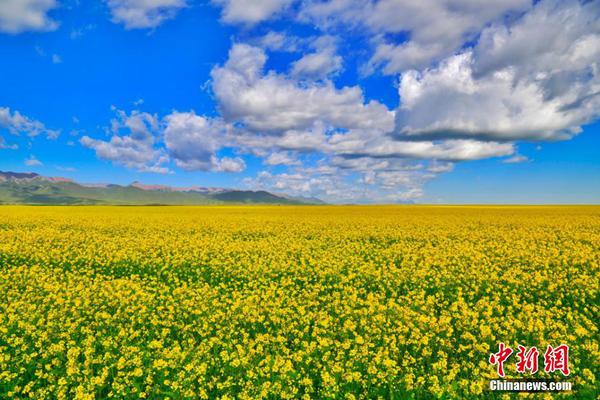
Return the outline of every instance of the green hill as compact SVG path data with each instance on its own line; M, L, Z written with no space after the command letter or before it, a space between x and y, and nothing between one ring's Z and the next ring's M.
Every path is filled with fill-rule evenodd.
M251 191L220 189L182 189L163 187L156 189L148 189L133 185L124 186L111 184L94 186L84 185L62 178L50 178L31 173L24 173L4 172L0 171L0 204L77 205L193 205L216 204L313 204L309 201L303 201L277 195L264 191Z
M211 198L224 202L237 203L252 203L275 204L298 204L299 202L278 196L265 191L248 191L233 190L211 195Z

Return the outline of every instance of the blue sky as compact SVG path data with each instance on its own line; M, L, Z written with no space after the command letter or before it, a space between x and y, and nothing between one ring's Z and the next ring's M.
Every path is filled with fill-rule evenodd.
M600 2L500 0L476 4L471 1L339 0L322 1L268 0L249 2L238 0L195 1L191 0L4 0L0 7L0 169L69 177L78 181L128 184L134 181L182 186L194 185L262 189L304 196L316 196L332 202L513 203L599 203L600 197Z

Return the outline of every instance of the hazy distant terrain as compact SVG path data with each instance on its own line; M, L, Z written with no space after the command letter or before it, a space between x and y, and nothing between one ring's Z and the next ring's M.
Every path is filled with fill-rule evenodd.
M176 188L165 186L150 186L136 183L126 186L112 184L100 185L85 185L63 178L47 177L32 173L0 172L0 204L8 204L97 205L194 205L217 204L315 204L324 203L317 199L305 199L278 195L265 191L249 191L218 188L193 187L189 188Z

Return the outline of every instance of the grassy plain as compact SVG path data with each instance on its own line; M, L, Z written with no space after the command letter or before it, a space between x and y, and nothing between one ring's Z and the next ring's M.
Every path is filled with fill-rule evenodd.
M487 359L501 341L516 349L517 344L541 348L540 370L534 378L573 381L575 390L569 397L594 398L598 394L599 332L600 207L285 206L125 207L46 207L0 206L0 398L229 398L347 398L488 398L487 384L497 373ZM544 373L542 361L545 345L569 344L571 376ZM508 378L523 378L515 370L515 355L505 364Z

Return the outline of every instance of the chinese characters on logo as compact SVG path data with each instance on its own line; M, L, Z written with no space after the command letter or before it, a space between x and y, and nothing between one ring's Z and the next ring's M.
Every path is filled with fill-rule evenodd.
M568 345L562 344L556 347L548 345L544 357L544 371L550 373L560 371L564 376L568 376L570 373L568 361L569 351ZM528 349L524 346L518 344L516 371L523 374L527 372L534 375L538 370L539 351L535 346ZM492 353L489 358L489 363L497 367L497 372L500 377L505 377L504 364L512 354L514 350L500 342L498 353Z
M544 370L551 373L557 370L561 371L563 375L568 376L570 372L568 365L569 346L562 344L556 348L552 348L552 346L548 345L546 352L544 356L545 368Z
M506 347L504 343L500 342L499 345L499 349L498 353L494 353L490 355L489 362L493 365L497 365L497 372L500 377L505 377L504 368L504 363L514 351L510 348Z
M536 347L532 347L527 351L525 346L518 345L519 352L517 353L518 361L516 365L518 373L524 373L528 370L531 374L535 374L538 370L538 359L539 353Z

